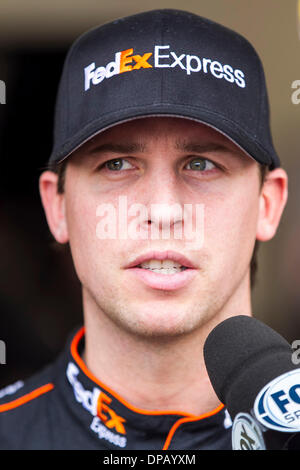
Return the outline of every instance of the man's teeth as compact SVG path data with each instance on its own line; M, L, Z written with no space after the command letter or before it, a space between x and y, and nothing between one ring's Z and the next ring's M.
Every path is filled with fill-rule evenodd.
M139 267L146 269L148 269L154 272L161 274L172 274L183 271L183 270L188 269L187 268L176 262L172 260L166 259L168 260L152 260L146 261L140 264Z

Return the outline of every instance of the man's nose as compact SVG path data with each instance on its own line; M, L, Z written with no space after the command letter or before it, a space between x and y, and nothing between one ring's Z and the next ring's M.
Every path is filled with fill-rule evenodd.
M167 175L160 179L156 178L154 183L148 186L148 189L144 195L148 211L148 220L144 222L150 225L154 225L159 230L167 229L176 224L181 224L183 220L183 206L179 186L177 181L175 175Z

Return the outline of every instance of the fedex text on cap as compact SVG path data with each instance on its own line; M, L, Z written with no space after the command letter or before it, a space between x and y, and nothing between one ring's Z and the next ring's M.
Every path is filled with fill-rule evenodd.
M96 67L96 63L94 61L84 68L84 90L86 91L90 89L92 85L96 86L106 79L110 78L115 75L136 70L150 68L169 68L173 69L177 67L186 72L187 76L193 73L201 72L205 74L211 74L214 78L223 79L242 88L246 88L245 75L242 70L234 69L230 64L223 64L219 61L208 58L201 58L197 55L183 54L178 54L170 50L170 45L156 45L153 52L147 52L142 55L133 53L133 48L128 49L115 53L114 60L110 62L105 66L100 66ZM154 60L153 64L149 63L152 55Z

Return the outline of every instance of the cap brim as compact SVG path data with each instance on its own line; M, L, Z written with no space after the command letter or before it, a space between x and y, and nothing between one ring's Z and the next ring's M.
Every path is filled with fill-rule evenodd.
M198 122L206 125L221 133L231 141L250 157L259 163L268 166L272 169L280 165L278 157L273 151L272 155L258 143L252 135L251 136L243 129L235 123L218 114L212 113L207 110L200 111L200 113L198 108L196 113L186 112L186 106L184 110L179 106L172 105L172 111L169 105L154 105L148 108L146 114L144 108L138 109L124 110L124 112L120 111L117 116L111 116L104 122L102 118L93 122L82 129L61 147L57 153L54 151L50 158L49 163L60 163L93 137L117 125L122 124L137 119L152 117L173 117L182 118Z

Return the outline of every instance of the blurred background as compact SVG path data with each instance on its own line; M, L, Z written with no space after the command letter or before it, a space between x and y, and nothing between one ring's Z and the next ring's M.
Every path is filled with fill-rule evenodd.
M116 18L155 8L175 8L188 10L221 23L244 35L256 48L264 64L270 99L273 139L283 165L289 175L289 201L276 237L271 241L261 245L259 250L257 280L253 293L253 311L255 316L277 330L291 342L300 338L300 206L300 105L292 103L292 83L300 78L300 42L297 26L297 0L284 1L280 0L169 0L152 0L150 4L144 0L111 0L107 3L96 0L26 0L0 0L0 79L6 83L6 104L0 104L0 145L1 167L0 204L0 339L6 342L6 365L0 365L0 387L20 378L25 378L56 357L63 346L71 330L82 322L82 313L80 289L68 250L56 248L49 233L38 193L38 178L50 154L52 143L53 115L56 92L65 54L75 38L88 29Z

